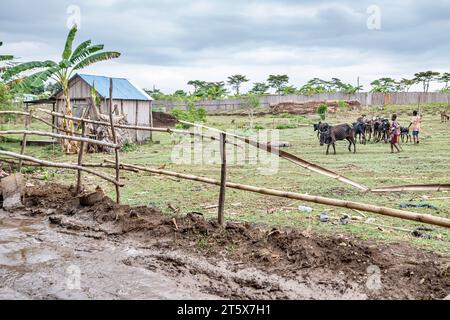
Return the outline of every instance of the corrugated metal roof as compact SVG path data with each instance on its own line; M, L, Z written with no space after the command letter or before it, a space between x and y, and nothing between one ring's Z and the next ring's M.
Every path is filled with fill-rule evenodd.
M128 79L122 78L113 78L113 99L134 100L152 100L152 98L144 91L130 82ZM76 74L80 77L91 86L94 84L96 90L99 94L105 98L109 98L109 92L110 78L112 77L101 76L82 74Z

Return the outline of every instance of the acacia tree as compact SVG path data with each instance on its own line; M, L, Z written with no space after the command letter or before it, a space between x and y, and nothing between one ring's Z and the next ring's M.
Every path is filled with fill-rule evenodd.
M415 79L410 79L402 78L401 80L397 82L397 90L400 91L404 91L408 92L410 90L411 86L417 83Z
M206 83L205 81L197 80L190 80L186 83L189 85L193 86L194 88L194 93L196 93L199 89L199 88L203 87Z
M440 90L443 91L447 91L449 90L450 74L450 73L446 72L445 72L443 73L442 73L438 80L443 83L444 83L444 87Z
M287 83L288 85L289 79L288 75L284 74L282 75L269 75L267 81L270 87L276 89L276 93L280 94L285 86L286 87Z
M36 72L26 77L14 88L22 90L27 89L41 85L51 78L61 85L65 102L65 107L64 114L68 116L72 116L72 111L69 93L69 80L75 72L84 68L97 62L120 57L120 53L111 51L103 52L104 44L92 45L91 40L83 41L74 51L72 48L78 26L74 25L69 32L65 44L61 61L57 62L48 60L46 61L33 61L20 64L6 70L3 76L4 79L10 79L12 76L21 74L25 72L35 71ZM71 141L64 139L62 141L62 149L67 153L73 153L78 151L79 145L76 141ZM74 130L74 125L72 120L64 119L62 123L62 129L68 132L69 136Z
M235 75L229 76L228 79L227 83L236 91L236 96L239 96L239 90L242 83L250 81L247 79L245 75L237 74Z
M419 72L414 74L415 77L414 80L419 83L422 83L423 88L423 92L425 93L429 91L429 86L432 81L437 80L440 74L439 72L430 71L426 71L424 72Z
M396 90L396 83L394 79L392 78L387 77L383 77L383 78L378 79L371 82L371 86L372 86L371 92L380 92L384 93L395 92Z
M270 87L267 83L263 82L256 82L255 84L254 82L252 89L248 92L251 94L260 95L265 94Z

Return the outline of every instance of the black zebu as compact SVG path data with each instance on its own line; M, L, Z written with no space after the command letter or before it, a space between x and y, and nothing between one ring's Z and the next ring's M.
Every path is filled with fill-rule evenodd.
M373 129L374 141L374 142L378 142L382 140L386 143L388 142L390 135L390 124L389 120L385 118L377 117L374 121Z
M374 128L374 120L370 119L372 120L366 120L365 125L365 131L366 141L370 142L373 134Z
M406 142L407 144L410 140L412 143L412 137L409 131L409 127L400 127L400 132L402 144L406 138Z
M348 149L350 153L352 143L354 148L353 153L356 153L355 135L355 131L350 125L346 124L341 124L334 126L330 126L325 130L321 132L320 137L320 145L327 144L326 154L329 154L329 148L330 144L333 146L334 154L336 154L335 143L337 141L346 139L349 143Z
M315 131L317 131L317 137L319 140L320 133L324 130L325 130L330 126L326 123L323 123L319 121L317 124L313 124L314 130Z
M358 139L360 144L366 144L366 124L358 119L358 122L352 123L355 134L355 139L359 138Z

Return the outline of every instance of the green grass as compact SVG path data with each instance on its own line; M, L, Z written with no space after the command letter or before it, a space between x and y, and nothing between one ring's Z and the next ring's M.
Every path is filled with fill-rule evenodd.
M301 117L300 126L279 131L279 140L288 141L293 145L284 149L307 160L333 170L369 187L424 183L450 183L450 124L441 123L436 111L439 107L424 108L423 128L420 145L404 144L402 154L391 154L389 144L379 143L357 144L357 154L348 153L346 142L336 142L337 155L325 155L325 147L320 147L315 133L309 124L319 120L317 115ZM431 234L439 238L429 240L412 237L408 233L389 229L379 230L373 226L355 222L345 225L337 225L319 222L317 215L324 211L335 217L339 217L343 214L358 215L349 210L273 197L231 189L227 189L225 211L226 219L264 224L270 226L289 226L303 228L309 227L321 234L353 234L361 238L383 241L408 241L418 246L450 255L450 231L436 226ZM229 181L282 190L330 197L396 208L403 202L430 203L438 207L437 211L424 208L413 208L409 210L450 218L450 199L425 200L420 197L425 195L433 198L450 197L450 192L402 193L379 194L363 193L347 185L304 169L280 158L278 172L274 175L262 175L259 169L266 165L259 163L235 164L229 156L227 177ZM206 210L205 206L216 204L218 199L218 187L192 181L172 179L162 176L140 173L120 172L126 185L121 191L122 203L133 205L156 205L169 214L168 204L179 207L183 213L198 211L211 218L215 217L217 209ZM171 161L171 154L175 144L181 137L154 132L154 140L159 140L160 144L134 145L121 155L121 162L158 167L165 164L165 169L220 179L220 164L176 164ZM248 117L231 116L209 116L206 124L223 129L237 130L248 126ZM66 156L50 147L28 147L26 153L54 161L76 162L76 156ZM389 116L392 111L398 113L400 125L408 126L410 117L408 113L416 106L387 107L383 109L375 108L361 111L369 116L378 114ZM421 224L414 222L367 213L367 217L374 218L374 223L411 229ZM76 173L66 170L47 168L48 180L70 185L76 182ZM269 115L255 119L259 125L270 130L282 124L291 123L293 117ZM333 124L354 122L360 113L348 111L328 116L326 121ZM83 173L83 183L92 187L99 185L114 199L114 189L109 183ZM87 154L84 161L102 162L104 158L113 159L110 154ZM300 212L296 209L301 203L315 209L309 214ZM19 151L19 143L3 143L0 147ZM204 159L210 160L215 157L205 153ZM219 147L216 141L209 145Z

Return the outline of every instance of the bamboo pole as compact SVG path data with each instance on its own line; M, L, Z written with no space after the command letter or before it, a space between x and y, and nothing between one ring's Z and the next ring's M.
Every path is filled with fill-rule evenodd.
M220 188L218 208L218 221L219 225L223 226L224 224L224 207L225 201L226 179L226 135L223 133L221 133L220 138L220 143L221 165L221 171Z
M82 166L85 167L97 168L114 169L116 168L116 166L105 163L83 163ZM23 166L36 166L49 167L44 164L37 163L23 160ZM0 158L0 161L3 162L7 163L11 165L18 165L18 161L15 161L9 158ZM124 166L120 165L120 169L123 170L133 172L138 174L139 170L130 168L125 168ZM76 166L79 164L77 163L76 163L71 164Z
M28 131L31 123L31 118L32 112L30 109L28 113L25 117L25 130ZM23 155L25 154L26 147L27 141L27 133L24 133L23 136L22 140L22 144L20 154ZM18 167L19 174L22 170L22 160L19 160L19 169ZM27 109L28 111L28 107L27 105Z
M50 122L34 114L32 114L32 118L34 119L42 122L54 129L55 129L68 133L76 135L82 135L78 132L72 131L60 128L59 128ZM0 111L0 115L7 114L14 114L27 116L28 114L29 113L18 111ZM89 136L93 136L95 135L91 135Z
M82 162L85 146L85 142L83 141L81 141L80 145L80 149L78 153L78 163L77 165L81 167L82 166ZM78 170L77 173L77 186L76 191L78 195L81 191L81 178L82 170ZM81 121L82 135L83 138L85 136L86 126L84 122L85 121Z
M369 191L369 188L349 179L330 170L302 159L292 154L275 147L262 143L257 142L244 137L233 134L231 134L221 130L203 125L180 120L178 121L181 123L192 125L198 127L202 127L206 129L221 133L225 133L253 146L278 156L294 163L304 168L312 171L329 177L350 185L359 189L363 191Z
M433 192L446 191L450 191L450 184L419 184L415 185L408 185L396 186L384 187L372 189L370 191L375 193L392 192L416 191L424 191Z
M39 164L43 166L61 168L76 170L81 170L97 176L110 182L116 185L123 186L125 185L121 183L118 183L115 179L108 176L104 174L78 165L63 163L56 163L48 161L35 158L30 156L22 155L13 152L0 150L0 155L3 155L32 162Z
M115 144L83 137L70 136L58 134L47 132L40 131L26 130L7 130L5 131L0 131L0 134L8 135L9 134L23 134L25 133L29 135L34 135L49 136L57 138L72 140L77 141L82 141L94 144L96 144L113 148L118 148L119 146Z
M283 191L230 182L226 182L226 187L262 194L286 198L322 204L331 206L340 207L374 213L387 216L414 221L450 228L450 219L431 215L402 210L355 202L318 196ZM159 169L155 169L141 166L126 164L122 164L123 166L153 173L171 176L183 179L197 181L220 186L220 181L214 179L187 174L185 174Z
M113 82L112 78L110 78L109 99L109 114L111 131L114 144L117 144L117 140L114 123L113 116L112 104L113 96ZM115 153L115 164L116 180L119 184L120 180L120 176L119 155L119 150L120 149L116 148L114 149ZM119 205L120 203L120 190L118 185L116 184L116 201Z
M208 139L213 140L219 141L219 138L212 136L204 135L192 132L185 130L176 129L161 127L151 127L130 125L116 124L115 126L116 128L133 130L138 130L154 132L163 132L172 134L173 133L181 134L186 135L203 137ZM62 118L76 121L80 121L82 118L66 116L60 113L38 108L37 110L54 116ZM100 121L88 119L83 119L88 123L106 126L110 126L109 122ZM241 147L240 145L233 143L227 141L227 142L236 146Z

